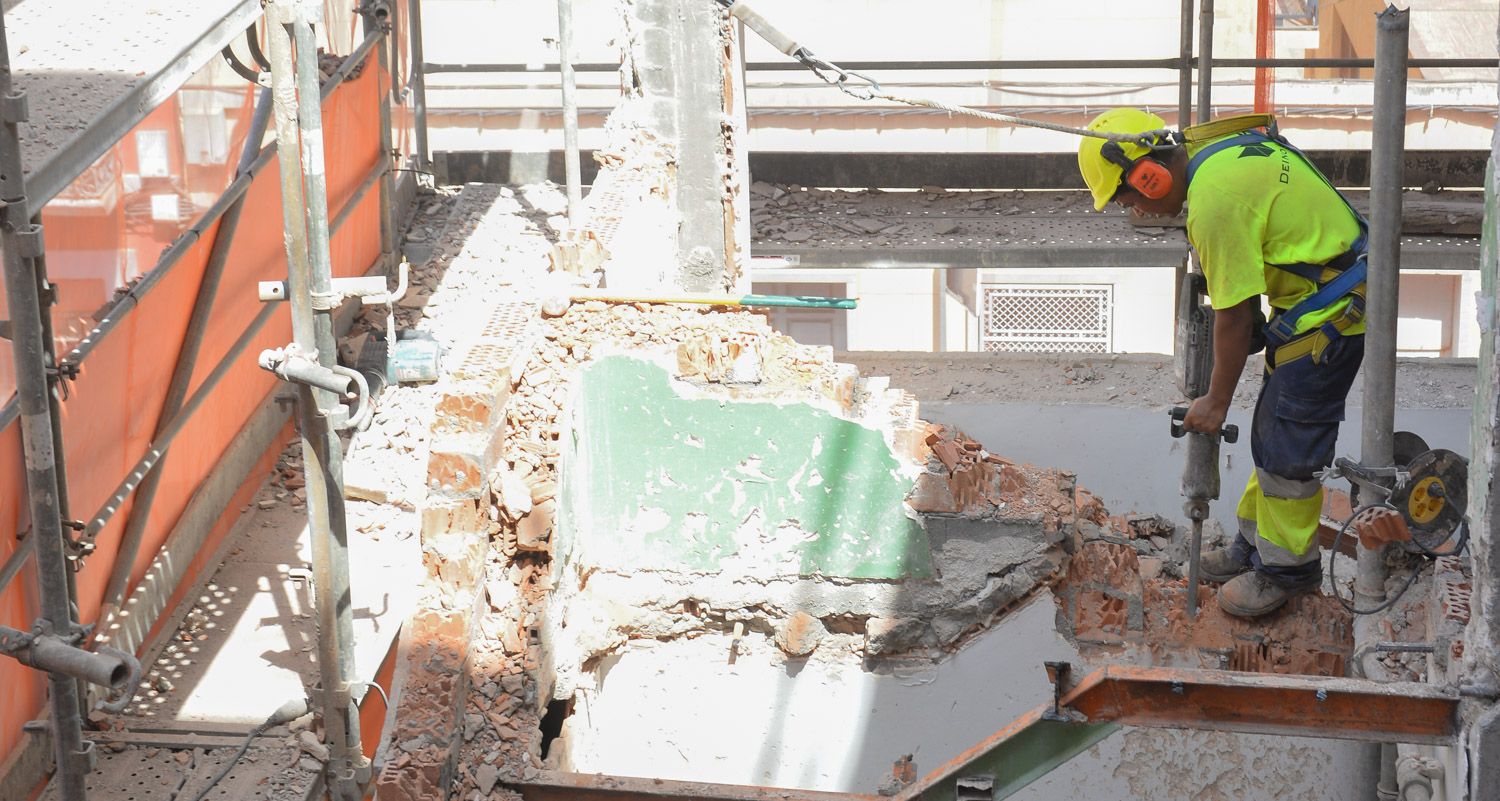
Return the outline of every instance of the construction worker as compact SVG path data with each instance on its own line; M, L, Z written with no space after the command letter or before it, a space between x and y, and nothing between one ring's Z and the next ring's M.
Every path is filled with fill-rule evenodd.
M1365 223L1302 154L1275 135L1252 130L1202 137L1162 134L1142 143L1083 138L1077 158L1097 211L1112 202L1144 214L1174 216L1187 206L1186 233L1203 269L1214 314L1213 367L1208 392L1192 402L1183 424L1187 430L1218 435L1248 356L1264 343L1266 366L1252 424L1251 443L1255 469L1238 504L1239 531L1231 546L1204 554L1199 571L1205 582L1222 583L1217 602L1227 614L1253 618L1273 611L1298 594L1315 590L1321 583L1322 565L1316 536L1324 493L1315 472L1331 463L1347 394L1362 360ZM1139 109L1120 108L1101 113L1088 127L1092 130L1124 134L1163 132L1162 119ZM1272 321L1263 327L1261 296L1270 302Z

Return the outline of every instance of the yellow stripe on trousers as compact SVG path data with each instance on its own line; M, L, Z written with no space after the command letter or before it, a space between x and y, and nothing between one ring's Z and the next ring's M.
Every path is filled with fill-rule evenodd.
M1267 495L1262 488L1258 470L1251 474L1237 509L1237 517L1256 521L1256 548L1264 565L1291 566L1304 564L1318 558L1316 535L1322 507L1323 492L1320 484L1310 497L1298 498L1286 498Z

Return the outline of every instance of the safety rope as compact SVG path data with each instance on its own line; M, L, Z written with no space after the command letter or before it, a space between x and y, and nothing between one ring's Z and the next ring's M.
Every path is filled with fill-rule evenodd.
M745 0L714 0L721 6L783 54L796 59L823 81L856 99L865 100L881 99L913 106L925 107L997 122L1122 143L1131 143L1153 148L1165 143L1178 143L1182 137L1179 133L1166 129L1134 133L1116 133L1026 119L1018 116L997 113L925 98L903 96L886 92L877 81L860 73L844 69L831 62L816 56L808 49L774 27Z
M927 98L901 96L878 90L870 97L911 105L931 108L991 121L1018 125L1080 136L1097 138L1120 142L1138 143L1147 145L1177 135L1168 129L1155 130L1136 134L1119 134L1028 119L1016 116L980 110L970 107L947 103Z

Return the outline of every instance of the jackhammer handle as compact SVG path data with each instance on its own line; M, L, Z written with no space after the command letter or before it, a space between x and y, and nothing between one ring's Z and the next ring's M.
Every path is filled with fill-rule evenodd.
M1171 419L1170 431L1172 438L1180 438L1189 433L1182 425L1188 411L1188 407L1176 406L1171 409L1169 413ZM1220 429L1219 436L1226 442L1232 444L1238 441L1238 426L1233 424L1227 424Z

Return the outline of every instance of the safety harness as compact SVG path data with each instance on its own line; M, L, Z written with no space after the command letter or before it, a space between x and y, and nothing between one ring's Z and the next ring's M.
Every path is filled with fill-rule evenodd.
M1314 282L1318 288L1315 292L1273 318L1264 328L1268 351L1274 358L1274 364L1268 359L1268 369L1308 356L1318 363L1329 344L1364 319L1367 260L1368 222L1312 163L1308 157L1277 133L1273 122L1268 127L1269 133L1249 130L1209 144L1191 158L1186 172L1189 185L1198 170L1209 158L1231 147L1255 144L1273 143L1298 156L1345 204L1359 223L1359 234L1348 250L1324 264L1297 263L1269 265ZM1296 333L1298 321L1306 314L1326 308L1347 296L1350 300L1343 314L1301 334Z

